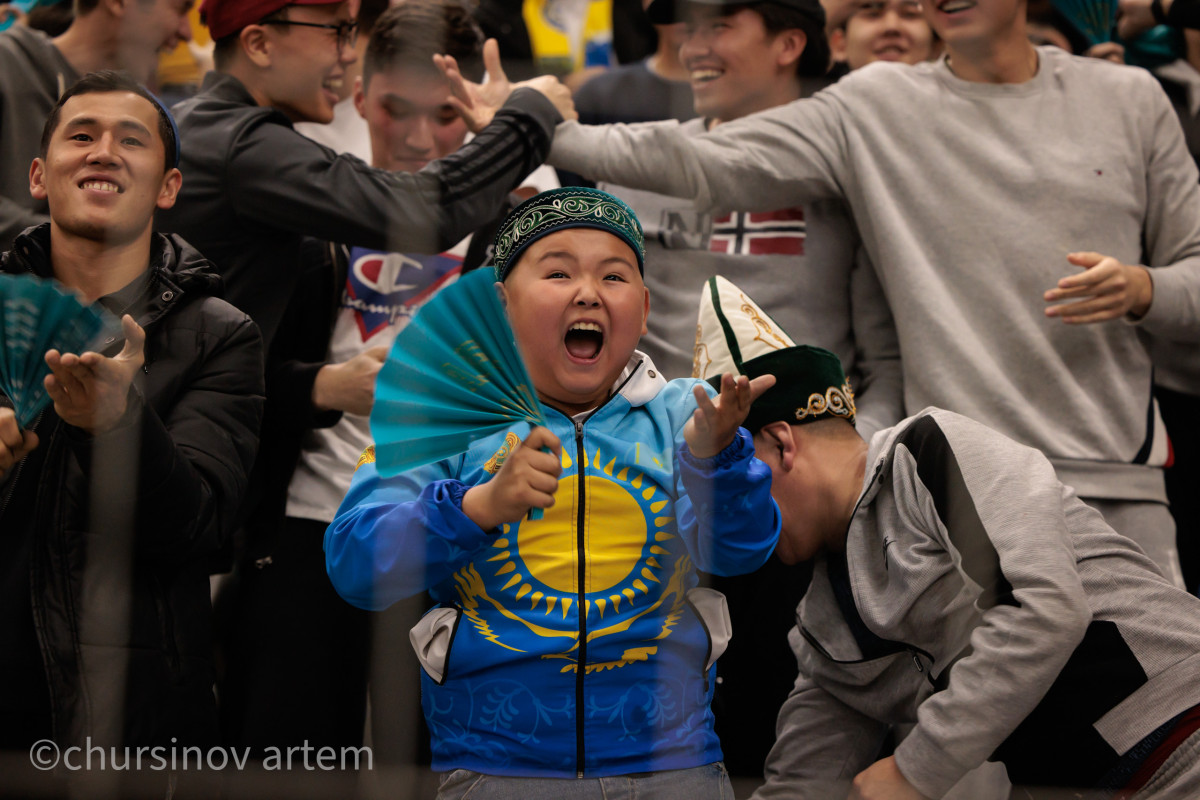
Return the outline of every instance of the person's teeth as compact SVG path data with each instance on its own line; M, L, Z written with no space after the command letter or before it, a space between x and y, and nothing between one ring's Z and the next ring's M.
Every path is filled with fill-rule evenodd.
M92 189L107 192L119 192L119 187L112 183L97 181L88 181L83 184L82 188L87 189Z
M721 71L710 69L702 69L700 70L694 70L690 73L692 79L704 81L716 79L722 75Z
M571 326L570 330L574 331L578 330L583 331L603 332L598 324L587 322L577 322Z

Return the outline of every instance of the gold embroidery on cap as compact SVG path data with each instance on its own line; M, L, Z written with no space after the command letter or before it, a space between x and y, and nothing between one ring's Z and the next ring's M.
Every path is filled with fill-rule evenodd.
M807 408L796 408L795 415L797 420L803 420L808 417L827 413L835 416L844 417L853 423L856 411L852 389L848 381L840 387L830 386L824 395L815 392L809 396Z
M783 349L792 346L792 343L781 337L771 322L760 315L760 310L743 292L740 296L742 300L741 311L749 317L756 330L754 341L758 341L775 350Z

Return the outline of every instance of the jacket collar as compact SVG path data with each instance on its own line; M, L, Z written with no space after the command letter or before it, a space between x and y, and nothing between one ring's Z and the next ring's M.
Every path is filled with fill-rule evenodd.
M285 114L270 106L260 106L253 96L242 82L233 75L216 71L211 71L205 75L201 88L200 94L219 101L223 101L233 105L248 106L261 109L274 115L272 121L277 121L290 127L294 127L292 122Z
M142 327L153 324L188 293L219 296L221 283L208 261L179 236L154 233L151 245L151 255L148 269L151 274L140 297L128 311ZM15 274L31 273L43 279L53 278L50 257L50 222L28 229L18 236L11 250L0 261L0 272Z
M652 400L666 385L666 380L655 367L650 357L641 351L635 350L622 374L618 379L614 388L616 395L622 397L634 407L644 405Z

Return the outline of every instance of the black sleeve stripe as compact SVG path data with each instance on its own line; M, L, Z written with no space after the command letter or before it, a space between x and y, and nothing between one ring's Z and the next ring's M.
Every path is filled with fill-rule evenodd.
M1021 606L1013 594L1012 586L1003 573L998 555L988 535L965 483L955 456L939 425L932 417L922 417L901 434L897 443L911 452L917 464L918 477L932 497L938 514L949 535L952 544L960 554L963 568L969 577L983 588L977 605L984 611L996 605Z

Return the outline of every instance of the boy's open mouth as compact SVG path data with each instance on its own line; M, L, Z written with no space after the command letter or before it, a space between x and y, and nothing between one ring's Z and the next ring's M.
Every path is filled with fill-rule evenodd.
M594 360L599 354L603 346L604 336L601 327L595 323L587 322L577 322L570 327L564 338L564 343L568 354L574 358L587 361Z

